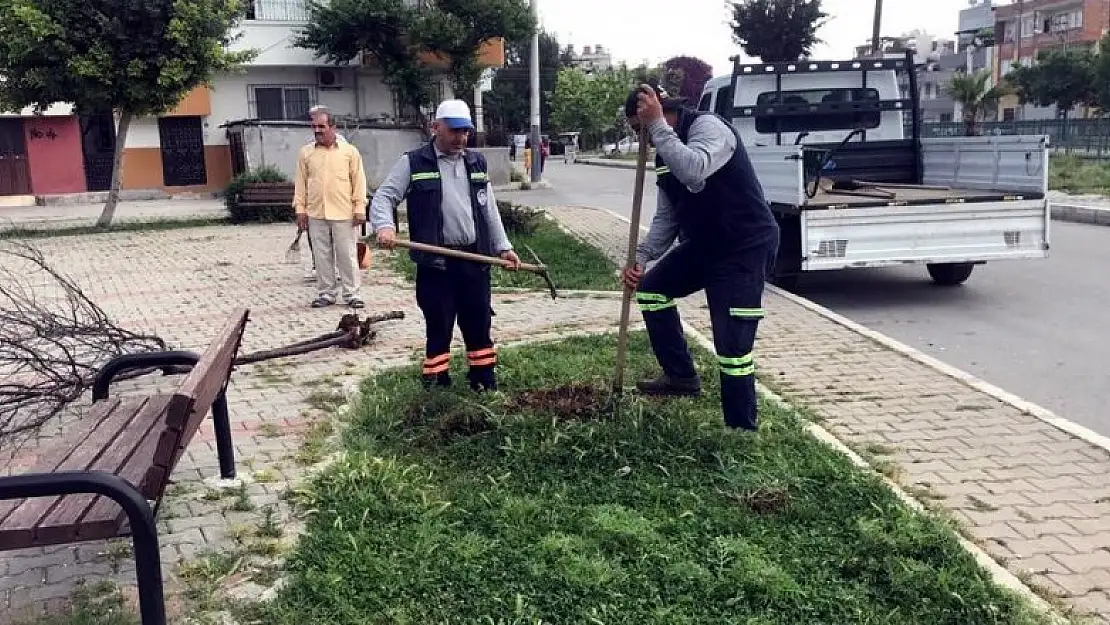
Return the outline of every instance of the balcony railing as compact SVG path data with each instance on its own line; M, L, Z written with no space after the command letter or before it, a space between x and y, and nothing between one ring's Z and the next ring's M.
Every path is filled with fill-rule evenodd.
M246 19L250 20L269 21L305 22L310 18L306 0L252 0L249 5Z

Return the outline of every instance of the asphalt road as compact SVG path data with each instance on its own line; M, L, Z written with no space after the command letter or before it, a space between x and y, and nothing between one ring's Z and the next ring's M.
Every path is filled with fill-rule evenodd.
M959 288L933 286L922 266L814 273L805 275L796 292L859 323L916 348L1106 436L1110 431L1110 227L1052 222L1052 250L1048 260L996 262L977 267L969 281ZM540 205L558 204L601 207L629 216L635 170L581 165L565 165L554 156L549 162L544 177L554 185L552 189L511 193L519 202ZM654 173L647 173L642 224L649 225L655 202Z

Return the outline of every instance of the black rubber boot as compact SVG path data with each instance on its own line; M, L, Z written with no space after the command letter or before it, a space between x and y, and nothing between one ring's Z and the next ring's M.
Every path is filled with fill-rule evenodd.
M448 373L444 372L439 374L429 375L422 375L422 384L425 389L429 389L434 385L442 387L451 387L451 380Z
M493 391L497 389L496 379L492 368L476 368L467 373L471 390L476 392Z
M697 396L701 395L700 381L699 377L687 378L677 378L664 374L654 379L642 380L637 383L637 388L642 394L656 396Z

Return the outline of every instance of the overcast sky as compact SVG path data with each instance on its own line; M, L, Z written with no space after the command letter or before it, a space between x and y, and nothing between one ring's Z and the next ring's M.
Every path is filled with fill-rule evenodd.
M539 0L540 19L545 29L555 33L562 44L572 43L576 46L601 44L609 48L616 61L624 60L633 66L646 59L654 63L682 54L699 57L713 66L715 75L732 71L728 57L741 51L732 41L728 24L730 13L725 0ZM957 27L959 10L968 6L968 0L883 0L882 32L883 36L894 36L918 28L935 35L952 38ZM831 18L818 34L825 42L814 51L817 58L850 58L853 47L867 42L871 36L874 0L824 0L823 9Z

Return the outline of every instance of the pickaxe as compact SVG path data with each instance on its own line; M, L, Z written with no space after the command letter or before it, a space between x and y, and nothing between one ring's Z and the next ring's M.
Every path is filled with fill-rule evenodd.
M394 244L399 247L455 258L477 262L507 268L511 266L510 262L499 257L490 256L446 248L412 241L397 239ZM557 298L557 292L546 265L542 263L533 249L528 246L525 246L535 262L534 264L521 263L518 269L539 275L546 282L553 300Z

